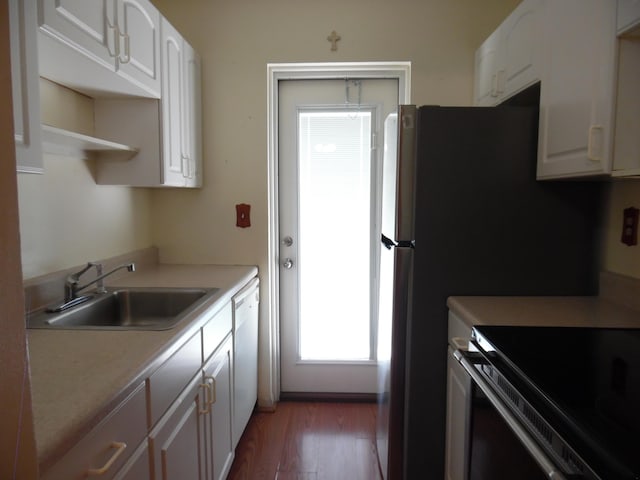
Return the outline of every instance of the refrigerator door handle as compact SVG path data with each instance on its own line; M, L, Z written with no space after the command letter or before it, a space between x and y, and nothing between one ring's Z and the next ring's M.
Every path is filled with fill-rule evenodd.
M391 248L396 246L395 242L383 234L381 236L381 241L384 247L388 249L389 250L391 250Z

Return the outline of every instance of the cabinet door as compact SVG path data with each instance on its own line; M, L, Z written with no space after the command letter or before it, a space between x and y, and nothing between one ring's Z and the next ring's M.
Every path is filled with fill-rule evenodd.
M501 61L501 32L499 28L489 36L476 52L475 57L475 71L474 102L476 106L488 106L495 105L498 101L498 66Z
M541 88L539 141L537 178L574 177L607 173L611 172L612 111L615 50L615 4L608 0L565 0L545 2L542 38L546 41L544 63L545 67Z
M9 7L12 87L13 109L17 168L19 172L41 173L43 169L41 138L40 104L37 39L37 14L35 2L28 0L9 0Z
M38 0L40 28L52 36L62 41L69 46L109 68L114 71L117 51L116 41L115 10L114 0Z
M200 187L202 183L201 133L201 70L200 57L185 40L184 45L184 98L183 149L186 158L185 165L186 186L191 187Z
M182 37L172 25L163 18L161 22L162 44L162 106L163 130L162 134L163 148L163 184L169 186L185 186L185 179L183 166L185 159L182 145L184 116L183 108L184 102L183 74L184 58L184 45Z
M628 30L637 26L640 24L640 0L617 0L617 33L624 33Z
M146 0L117 0L117 18L119 49L118 47L117 68L119 73L159 98L160 92L160 15L157 9Z
M204 480L206 469L205 457L204 424L206 402L204 397L201 374L198 374L178 398L151 433L149 439L153 476L154 480Z
M467 438L469 430L469 419L471 396L471 379L453 356L452 348L449 348L447 362L447 397L446 452L445 476L446 480L465 480L467 476L468 462L467 463L468 445Z
M204 380L210 385L212 396L210 400L210 413L206 425L207 432L208 478L214 480L225 479L233 463L234 451L232 444L232 364L232 342L230 336L214 355L204 370Z
M504 64L499 67L497 74L497 87L498 91L505 99L522 90L540 79L540 64L541 40L539 36L539 18L541 14L541 0L524 0L505 21L502 27L503 57Z
M151 480L150 472L148 446L147 440L146 442L145 440L128 461L116 474L113 478L113 480Z

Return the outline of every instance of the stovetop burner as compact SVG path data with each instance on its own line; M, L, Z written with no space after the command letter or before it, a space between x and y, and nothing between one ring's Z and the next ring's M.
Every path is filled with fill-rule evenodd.
M584 328L480 326L474 329L475 343L487 358L499 369L508 370L507 374L520 380L536 403L553 418L554 426L595 470L601 472L602 478L640 479L640 329L606 329Z

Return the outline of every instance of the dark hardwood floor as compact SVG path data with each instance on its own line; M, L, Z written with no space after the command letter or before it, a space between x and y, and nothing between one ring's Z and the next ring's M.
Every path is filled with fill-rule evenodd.
M282 480L380 480L380 475L375 444L376 404L370 403L286 402L279 403L274 413L254 413L236 449L236 456L228 480L276 479Z

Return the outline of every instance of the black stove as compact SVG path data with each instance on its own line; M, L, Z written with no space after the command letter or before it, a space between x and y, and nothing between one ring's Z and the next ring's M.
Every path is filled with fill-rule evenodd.
M516 389L572 449L560 452L567 462L579 465L579 460L584 461L592 473L581 478L622 479L640 479L640 329L622 329L535 327L480 326L475 328L472 342L488 362L483 368L488 372L495 370Z

